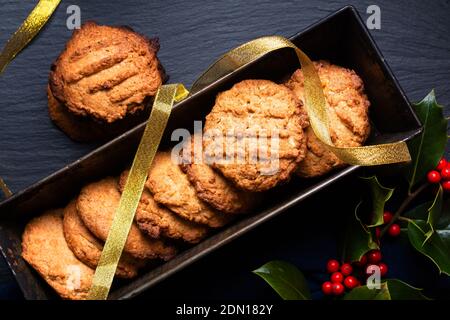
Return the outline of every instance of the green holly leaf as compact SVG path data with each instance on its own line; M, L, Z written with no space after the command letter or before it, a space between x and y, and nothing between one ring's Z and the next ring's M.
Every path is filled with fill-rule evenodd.
M356 206L354 214L349 220L347 227L341 247L341 251L342 261L346 261L351 262L359 261L364 254L373 249L379 249L378 244L374 241L371 233L367 226L362 222L359 216L359 212L362 202L361 202Z
M420 204L404 214L403 216L410 219L415 220L427 220L428 218L428 209L432 206L433 202L434 201L427 201L427 202Z
M388 188L381 185L378 180L376 176L370 177L361 177L362 180L369 186L370 190L372 205L372 214L368 223L367 227L374 227L382 225L384 223L383 218L384 208L385 204L391 197L395 189Z
M415 288L404 282L397 279L389 279L380 283L380 289L371 289L366 286L361 286L353 289L348 293L344 296L344 300L430 300L421 293L421 289Z
M442 210L441 214L437 223L436 224L436 228L439 229L449 229L450 221L450 198L447 198L443 203Z
M438 268L440 272L450 276L450 241L449 236L450 230L448 225L446 229L440 229L434 232L429 236L430 227L428 223L422 220L410 220L408 223L408 237L413 247L418 251L430 259Z
M428 241L434 232L438 229L443 229L450 224L450 204L448 198L445 204L443 204L443 190L441 186L440 186L437 192L433 201L423 203L414 208L405 214L404 217L414 220L426 220L427 224L427 229L425 233L425 238L424 242Z
M409 183L409 190L412 190L413 187L426 176L427 172L436 166L444 153L447 140L447 121L443 114L443 108L436 103L434 89L420 102L413 105L416 114L423 125L423 132L418 136L408 142L408 145L412 160L411 164L407 169L405 173Z
M272 261L267 263L255 270L253 272L265 280L280 296L283 300L310 300L311 298L310 292L305 278L299 269L292 264L282 261Z
M436 226L440 218L442 210L443 191L442 186L440 186L438 191L432 204L427 211L428 215L427 218L427 222L429 229L425 234L426 238L424 242L428 241L432 235L435 231Z

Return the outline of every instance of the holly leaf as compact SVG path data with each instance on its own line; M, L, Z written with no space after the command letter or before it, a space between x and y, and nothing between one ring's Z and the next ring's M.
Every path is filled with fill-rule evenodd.
M404 214L403 216L410 219L415 220L427 220L428 218L428 209L432 206L433 202L434 201L427 201L427 202L420 204Z
M431 233L427 240L427 234L430 230L429 224L422 220L410 220L408 223L408 237L413 247L418 251L430 259L438 268L440 272L450 276L450 243L449 234L450 230L447 225L447 229L441 229Z
M345 261L352 262L359 261L364 254L373 249L379 249L378 244L373 240L372 235L370 231L364 224L359 217L358 213L362 203L361 201L356 207L354 213L349 220L342 245L341 252L342 260Z
M409 190L412 190L413 187L426 176L427 172L436 166L444 153L447 140L447 121L443 114L443 108L436 103L434 89L420 102L413 105L416 114L422 123L423 127L422 133L408 142L408 145L412 160L405 173L409 183Z
M254 271L253 272L265 280L279 295L283 300L310 300L311 298L310 292L305 278L299 269L290 263L282 261L270 261Z
M344 300L430 300L420 292L423 290L416 288L404 282L397 279L388 279L380 284L380 289L371 289L366 286L361 286L353 289L348 293L344 296Z
M426 237L424 242L428 241L432 235L435 231L436 224L437 224L440 218L442 210L443 191L442 186L440 186L438 191L432 204L427 211L428 215L427 216L427 222L429 229L425 234Z
M427 226L425 233L425 238L424 242L428 241L434 232L438 229L445 229L450 223L450 204L448 198L445 204L443 204L443 190L441 186L440 186L437 192L433 201L423 203L414 208L405 214L404 217L414 220L426 220Z
M450 230L449 226L450 224L450 198L447 198L443 203L442 210L441 214L437 223L436 224L436 228L439 229L446 229Z
M384 223L383 218L384 208L385 204L391 197L395 189L388 188L381 185L378 180L376 176L370 177L361 177L362 180L369 186L370 190L372 205L372 214L369 223L366 227L374 227L382 225Z

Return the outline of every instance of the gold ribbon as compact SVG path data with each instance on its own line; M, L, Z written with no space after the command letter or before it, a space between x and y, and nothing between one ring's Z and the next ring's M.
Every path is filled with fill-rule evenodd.
M191 93L198 92L217 80L225 76L235 70L271 52L284 48L290 48L294 49L301 65L304 78L305 100L305 107L309 117L311 126L316 136L334 153L345 163L353 165L369 166L412 161L406 143L402 141L377 145L373 145L357 147L337 147L333 145L329 132L328 123L329 123L327 109L321 83L316 70L312 62L305 53L284 37L278 36L267 36L250 41L228 52L220 58L207 69L192 86Z
M11 191L6 184L2 178L0 176L0 189L4 194L7 199L9 197L12 196L12 192Z
M0 54L0 75L6 67L15 57L38 33L48 20L60 2L60 0L40 0L36 6L22 24L8 41Z
M136 154L115 215L97 267L95 273L89 295L89 299L106 299L108 295L118 263L122 253L144 186L150 166L156 153L163 133L170 115L174 101L179 101L183 99L188 95L188 91L180 84L163 85L157 92L149 119L147 123Z
M48 20L60 2L60 0L41 0L39 2L22 24L10 38L0 53L0 74L2 74L6 67L15 57L38 33ZM0 188L7 198L13 194L1 177L0 179Z
M342 148L333 146L329 133L328 124L328 116L326 108L325 99L319 77L310 59L299 49L287 39L277 36L270 36L254 40L232 50L223 56L205 71L192 86L191 94L198 92L222 77L268 53L284 48L294 48L301 65L305 80L305 106L310 119L311 125L317 137L324 143L340 158L347 163L358 165L373 165L409 161L410 157L406 144L402 142L352 148ZM160 88L155 98L153 108L135 157L117 210L95 273L92 286L89 293L89 299L106 299L108 295L121 254L126 241L151 163L157 150L174 101L183 99L188 93L185 88L180 85L168 85Z

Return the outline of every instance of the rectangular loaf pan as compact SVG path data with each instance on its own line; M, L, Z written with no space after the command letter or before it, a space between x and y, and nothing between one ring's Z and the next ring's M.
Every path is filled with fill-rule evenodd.
M364 81L367 94L371 102L370 116L373 128L368 144L409 139L420 132L421 126L407 99L355 9L348 5L290 38L298 46L308 54L311 59L326 59L336 64L355 70ZM58 297L41 278L21 257L21 237L24 227L29 219L47 209L63 206L78 193L82 185L111 174L117 175L132 159L144 127L142 124L26 189L16 194L0 204L0 247L26 299L54 299ZM295 177L287 184L269 192L263 205L253 214L237 221L228 227L220 230L199 244L184 250L177 257L142 274L134 280L115 283L110 295L110 299L123 299L132 297L209 253L273 217L337 180L355 171L357 167L351 166L335 172L327 176L311 180L301 180ZM279 82L287 79L299 65L292 50L282 49L236 71L174 106L162 145L167 146L170 140L170 133L176 128L192 128L194 120L203 120L213 105L216 94L231 87L235 83L243 79L258 78L268 79Z

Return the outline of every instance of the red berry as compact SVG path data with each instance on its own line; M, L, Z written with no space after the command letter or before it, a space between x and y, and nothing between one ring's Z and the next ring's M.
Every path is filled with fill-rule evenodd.
M450 180L446 180L448 181L441 182L443 183L441 184L443 189L445 190L443 191L450 192Z
M383 277L387 274L388 270L388 266L384 263L379 263L378 265L380 269L380 273L381 277Z
M401 233L401 229L399 225L397 224L393 224L389 227L388 231L389 235L393 237L397 237Z
M362 267L366 265L367 263L367 256L365 255L363 255L357 263L356 261L355 265L359 266L357 267Z
M343 274L340 272L334 272L331 276L331 282L335 283L339 283L343 282L344 278Z
M349 276L353 271L353 269L351 265L352 264L346 263L344 263L341 267L340 269L341 273L345 276Z
M445 168L441 170L441 175L442 179L447 180L449 180L450 178L450 167L448 166L445 167Z
M344 283L345 287L349 288L347 289L352 289L358 286L359 282L354 276L349 276L345 278Z
M333 284L329 281L327 281L322 284L322 292L326 295L331 295L333 292Z
M339 296L343 294L345 290L345 288L343 284L339 283L333 283L333 294L337 296Z
M333 259L330 259L327 263L327 271L328 273L332 273L335 272L339 270L340 265L338 261Z
M444 169L447 165L448 163L446 159L445 158L441 158L441 159L438 164L436 168L436 169L440 171Z
M429 172L428 171L427 177L428 181L433 184L438 183L439 183L441 179L441 174L437 171L433 170ZM445 167L443 171L446 169ZM449 173L450 175L450 170Z
M369 263L375 264L379 263L382 259L382 256L380 250L371 250L367 255L367 256Z
M387 211L386 210L383 214L383 221L385 224L389 223L392 219L393 218L393 214L391 212Z

